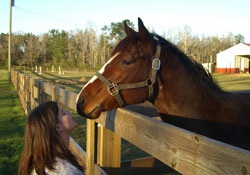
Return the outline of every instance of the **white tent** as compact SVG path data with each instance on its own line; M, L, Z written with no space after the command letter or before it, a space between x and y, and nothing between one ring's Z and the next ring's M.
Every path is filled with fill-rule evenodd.
M216 72L221 73L232 73L245 72L249 72L249 66L250 50L250 46L246 44L240 43L227 49L221 52L216 55Z

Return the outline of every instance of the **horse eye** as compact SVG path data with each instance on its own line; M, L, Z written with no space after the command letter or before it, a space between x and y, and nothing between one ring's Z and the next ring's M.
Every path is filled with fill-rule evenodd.
M123 60L122 63L124 65L130 65L132 62L133 61Z
M132 58L128 60L123 60L122 63L122 65L129 65L133 63L135 63L136 59L134 58Z

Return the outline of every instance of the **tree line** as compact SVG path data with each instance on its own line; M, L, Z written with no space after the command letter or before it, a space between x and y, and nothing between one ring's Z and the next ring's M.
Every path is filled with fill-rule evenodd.
M110 53L114 47L125 35L123 27L123 23L125 20L130 27L134 28L134 24L130 20L126 19L121 22L112 22L109 26L105 25L101 30L102 32L99 34L91 27L81 30L68 31L53 29L41 35L35 35L31 33L14 33L12 36L12 66L25 66L32 67L36 65L40 65L44 67L57 66L62 66L66 68L93 69L101 67L107 60ZM234 35L230 33L224 36L201 36L193 35L190 26L185 26L180 31L169 31L160 35L173 43L187 55L200 63L208 62L215 62L216 54L234 45L244 41L244 37L240 34ZM0 37L0 67L7 68L8 62L8 39L9 35L1 32Z

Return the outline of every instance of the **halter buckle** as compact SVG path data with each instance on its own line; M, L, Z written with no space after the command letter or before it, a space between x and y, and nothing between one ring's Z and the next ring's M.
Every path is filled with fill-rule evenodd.
M119 93L118 86L117 84L113 83L112 83L108 85L107 88L108 91L110 95L114 96L118 94Z
M157 70L161 69L160 68L161 61L157 58L154 58L152 62L152 69Z

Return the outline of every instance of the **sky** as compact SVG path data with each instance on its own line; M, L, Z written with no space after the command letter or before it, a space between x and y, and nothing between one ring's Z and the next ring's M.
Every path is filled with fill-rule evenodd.
M227 36L230 32L234 35L240 34L244 36L246 43L250 43L250 0L239 0L235 1L221 0L122 0L36 0L15 0L15 6L12 7L12 32L41 34L46 33L52 29L67 30L65 31L76 30L83 30L91 26L97 33L101 32L101 28L106 25L109 26L113 22L120 22L128 18L137 28L139 16L147 28L154 31L160 35L168 33L170 31L180 31L186 26L190 27L193 35L217 36ZM10 0L0 0L0 33L9 33Z

